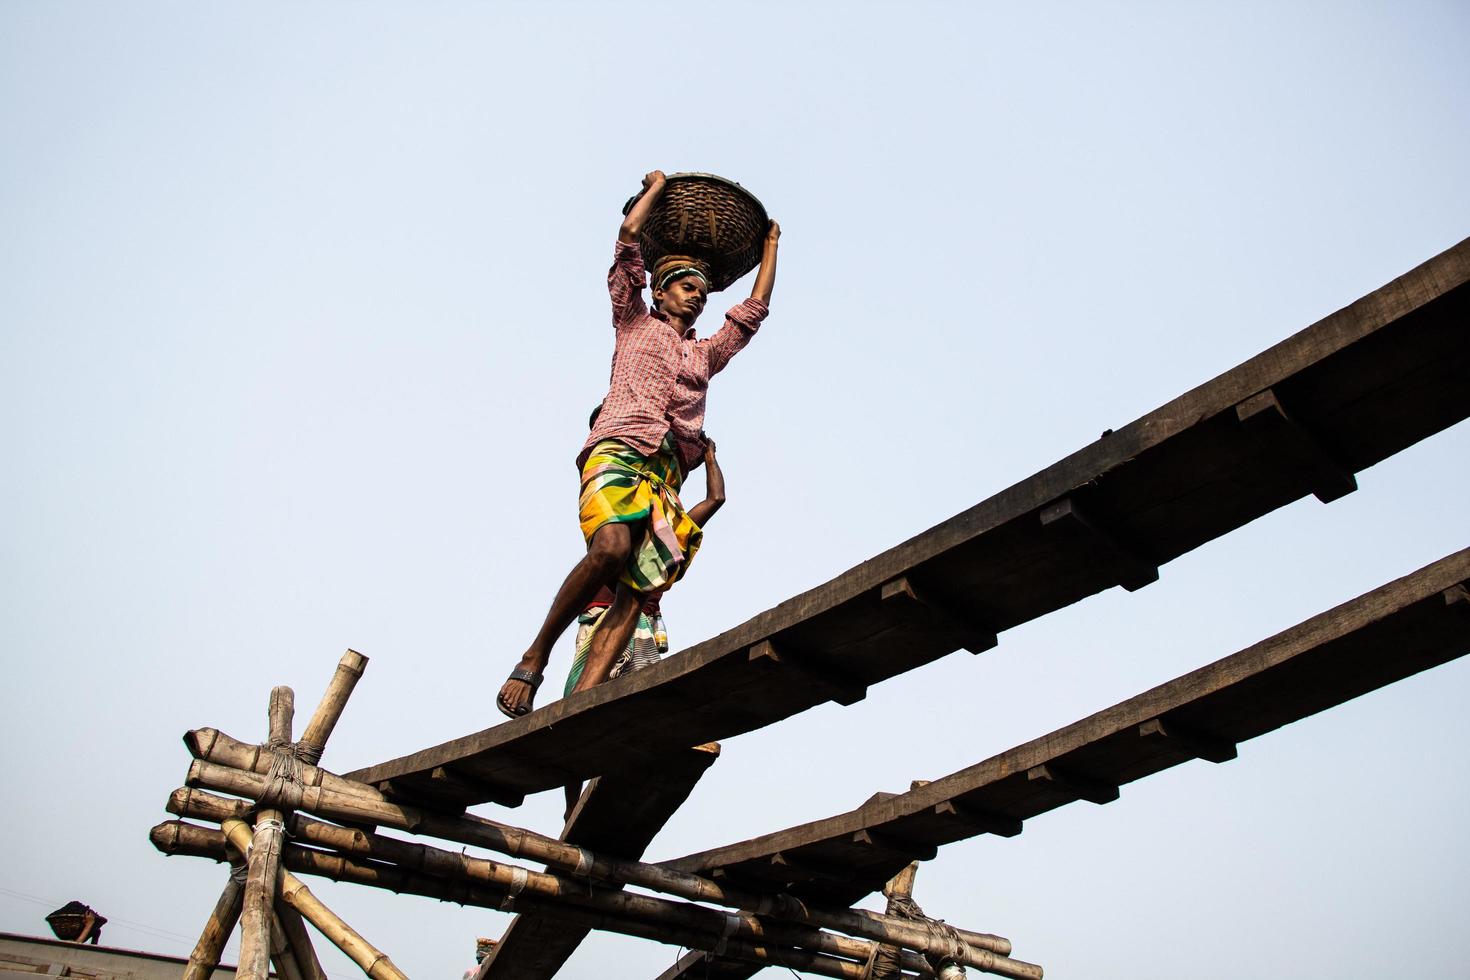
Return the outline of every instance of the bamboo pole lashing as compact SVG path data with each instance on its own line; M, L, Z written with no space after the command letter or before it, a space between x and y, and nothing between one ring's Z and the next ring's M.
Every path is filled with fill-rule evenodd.
M756 893L659 866L595 855L583 848L471 814L448 816L384 800L370 800L363 794L348 796L318 784L298 786L291 806L333 820L384 825L545 863L577 875L638 886L696 901L704 901L877 939L890 938L891 932L873 932L880 927L906 935L903 945L932 942L932 933L918 924L898 921L864 910L815 908L789 895ZM190 766L187 785L255 798L263 787L260 775L196 759ZM1013 947L1004 937L960 930L960 936L972 950L1007 956Z
M699 929L684 925L649 922L573 905L555 905L527 895L514 903L523 914L542 914L585 926L707 951L724 950L718 954L770 965L784 965L846 980L861 980L863 965L872 944L866 941L779 924L765 926L757 943L720 927ZM457 885L382 863L357 862L335 854L292 846L286 849L285 863L295 870L341 881L384 888L403 894L414 894L498 910L504 903L503 894L463 883ZM194 825L172 822L155 827L155 843L166 852L218 857L221 833ZM775 953L771 945L794 938L797 933L807 933L815 948L786 947ZM932 975L920 955L907 953L905 965L912 965L916 975ZM1027 980L1040 977L1039 971L1019 974ZM713 913L728 922L736 917Z
M219 964L223 950L240 917L244 898L243 874L236 874L236 868L232 867L231 873L191 953L183 975L183 980L209 980ZM244 867L242 863L238 868L243 873Z
M280 875L280 896L358 965L372 980L408 980L385 953L375 947L325 905L292 873L283 869ZM249 847L251 833L247 824L237 819L229 819L221 827L226 839L239 848Z
M601 887L592 887L563 876L532 871L484 859L327 824L296 814L291 823L293 840L335 852L313 851L302 857L294 847L287 854L311 862L311 872L396 891L410 890L446 900L528 912L535 910L565 919L568 906L618 919L651 922L660 928L690 930L709 937L708 950L723 936L751 942L776 936L779 943L866 960L871 955L873 943L823 932L809 926L769 922L748 914L732 914L693 905ZM187 790L174 793L168 809L182 815L216 821L230 812L235 801ZM975 967L1020 980L1038 980L1041 968L981 950L975 952ZM906 968L923 971L927 962L918 954L903 953L902 962ZM340 851L375 862L370 867L341 856ZM932 934L913 930L926 941L932 941ZM514 902L506 902L506 894L514 892Z
M183 739L193 758L260 775L269 775L275 762L274 757L268 746L242 742L217 729L206 727L185 732ZM365 784L338 776L301 757L300 777L303 785L318 786L347 795L375 801L388 801L388 796Z

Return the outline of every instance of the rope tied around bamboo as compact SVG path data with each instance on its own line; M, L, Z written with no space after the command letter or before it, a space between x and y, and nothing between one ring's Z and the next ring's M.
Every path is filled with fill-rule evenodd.
M270 755L270 765L266 775L266 785L257 802L261 809L294 809L301 799L300 788L305 785L304 776L306 766L315 764L309 747L304 748L301 742L293 742L272 738L261 746ZM316 748L314 757L319 760L322 749Z
M928 916L923 909L910 895L896 894L889 897L887 908L888 915L924 926L933 940L930 950L948 950L942 953L926 952L922 955L941 980L947 980L965 976L964 965L971 956L971 949L957 929L942 920ZM891 963L892 973L885 971L891 966L881 960L881 947L876 947L867 965L867 977L896 976L897 963Z

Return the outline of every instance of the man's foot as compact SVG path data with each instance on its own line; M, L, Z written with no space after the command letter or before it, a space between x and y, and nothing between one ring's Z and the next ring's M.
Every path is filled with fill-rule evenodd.
M524 715L533 710L535 695L544 678L540 672L519 667L513 670L497 696L496 703L499 710L509 718L513 719Z

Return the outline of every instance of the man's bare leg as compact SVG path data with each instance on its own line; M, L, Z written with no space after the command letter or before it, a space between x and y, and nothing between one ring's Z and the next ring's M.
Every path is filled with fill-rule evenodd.
M626 583L619 582L613 602L599 622L589 644L587 659L573 694L597 686L607 680L613 665L622 651L626 650L636 628L646 595L633 591ZM582 785L581 781L565 785L566 808L564 818L568 820L581 795Z
M599 589L613 581L629 557L636 528L617 522L610 522L597 530L589 543L588 552L569 573L557 593L539 632L517 665L521 669L541 674L549 661L551 649L570 623L583 611ZM497 696L501 708L514 714L519 707L529 703L533 693L529 684L519 680L507 680Z
M590 642L587 659L582 673L572 693L576 693L599 685L608 679L612 668L618 657L627 647L636 629L645 596L635 591L624 582L619 582L613 602L602 618Z

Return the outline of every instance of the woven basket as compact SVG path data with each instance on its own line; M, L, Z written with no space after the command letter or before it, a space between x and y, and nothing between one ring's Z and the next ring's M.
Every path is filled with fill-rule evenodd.
M737 183L705 172L669 174L662 196L653 207L641 231L640 246L645 264L650 269L666 254L686 255L706 263L710 272L710 291L721 291L758 266L769 221L762 203ZM640 195L636 195L625 204L622 213L627 214Z

